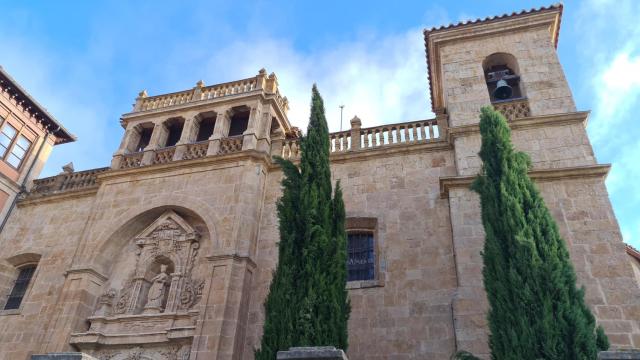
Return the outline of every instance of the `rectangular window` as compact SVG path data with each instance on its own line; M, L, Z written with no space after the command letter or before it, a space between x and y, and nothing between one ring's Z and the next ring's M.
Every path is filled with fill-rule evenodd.
M8 123L5 123L0 132L0 157L4 158L7 153L9 148L17 133L17 129Z
M35 265L31 266L22 267L16 280L13 288L11 292L5 305L4 310L18 309L26 293L27 289L35 271L36 267Z
M373 233L352 233L348 235L348 258L347 263L348 277L348 281L375 280L375 254Z
M12 148L10 153L6 160L10 164L15 168L19 168L21 163L25 156L28 150L31 145L31 141L24 136L23 135L19 135L17 140Z

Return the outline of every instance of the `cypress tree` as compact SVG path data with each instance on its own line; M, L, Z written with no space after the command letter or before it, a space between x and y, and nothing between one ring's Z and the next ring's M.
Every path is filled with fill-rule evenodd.
M557 227L536 187L527 174L531 161L525 153L515 151L510 139L510 130L502 115L490 107L481 108L480 126L482 141L480 156L483 162L481 173L471 187L480 195L482 216L486 237L482 255L484 263L483 273L484 283L490 307L488 317L490 333L489 340L492 360L519 359L596 359L597 351L608 348L608 342L601 328L596 329L594 317L584 302L584 289L576 287L576 276L566 247Z
M277 203L280 235L279 250L279 259L265 304L265 321L261 349L256 352L256 360L274 360L278 350L285 350L293 346L335 346L347 351L347 325L350 309L346 288L346 241L344 204L339 182L333 194L329 161L329 135L322 98L314 84L312 91L311 114L306 136L301 139L301 159L299 168L289 161L276 157L283 170L283 194Z

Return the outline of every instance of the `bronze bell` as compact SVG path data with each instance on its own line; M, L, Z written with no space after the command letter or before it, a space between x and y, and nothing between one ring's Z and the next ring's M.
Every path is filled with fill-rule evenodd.
M497 99L503 100L511 97L513 92L512 87L508 85L506 80L502 79L497 82L496 87L496 88L493 92L493 96Z

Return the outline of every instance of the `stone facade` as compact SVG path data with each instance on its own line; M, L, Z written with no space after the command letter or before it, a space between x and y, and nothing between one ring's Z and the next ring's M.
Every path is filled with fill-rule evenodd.
M262 307L277 260L278 227L276 209L282 174L271 158L272 154L298 161L299 131L288 123L286 98L280 95L276 76L261 70L255 77L209 87L200 82L191 90L156 96L140 93L132 112L122 115L125 134L109 168L62 174L35 181L33 189L18 204L0 238L0 306L23 264L38 264L18 309L0 311L0 359L27 359L33 354L80 351L100 359L253 359L253 350L259 345L264 315ZM640 347L640 293L603 183L610 166L597 163L585 131L588 112L577 112L555 51L562 6L554 6L518 14L425 31L435 119L367 128L355 117L349 130L331 134L332 176L343 185L347 216L347 231L373 234L375 254L375 277L348 283L351 305L349 359L442 359L461 349L487 357L486 299L481 277L483 235L478 198L468 187L479 168L478 108L491 102L482 65L496 52L514 55L524 97L493 104L508 116L516 147L532 155L531 177L537 182L567 244L588 303L616 348Z

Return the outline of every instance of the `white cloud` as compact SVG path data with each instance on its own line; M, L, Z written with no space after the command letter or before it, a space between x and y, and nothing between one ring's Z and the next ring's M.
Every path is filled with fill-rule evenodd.
M265 39L236 42L211 54L207 67L209 73L214 74L222 69L227 73L243 76L254 74L262 67L277 74L282 94L288 97L291 109L288 116L293 125L305 128L308 121L311 85L316 82L324 99L327 118L332 131L339 130L340 114L339 105L345 104L343 129L349 129L349 120L355 115L361 118L365 127L385 123L390 123L421 119L431 117L428 91L425 56L421 30L414 29L405 33L382 36L363 36L355 41L338 44L331 48L309 53L297 52L291 44L283 40ZM237 61L240 56L244 61Z
M586 82L595 101L592 105L592 113L588 130L599 160L614 163L607 181L607 185L622 231L624 240L636 247L640 247L640 216L637 211L640 201L640 183L634 180L640 178L640 168L636 162L640 152L640 133L637 118L640 96L640 26L636 18L640 10L640 2L625 0L616 1L608 0L593 0L582 3L578 13L577 31L580 35L580 50L583 54L581 61L584 69L590 69L593 76L591 81Z
M596 90L597 98L597 102L591 129L591 134L594 141L603 141L608 138L614 137L619 130L618 125L625 119L624 115L629 113L637 104L637 102L640 98L640 55L634 56L630 49L625 49L616 54L612 61L604 67L596 78L593 85Z

